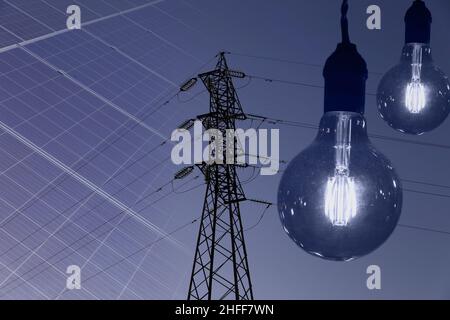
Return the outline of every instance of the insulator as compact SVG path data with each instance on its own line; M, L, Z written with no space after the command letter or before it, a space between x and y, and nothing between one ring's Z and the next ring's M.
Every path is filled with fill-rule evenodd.
M174 177L175 180L180 180L191 174L193 172L194 168L193 166L189 166L182 169L175 174Z
M198 81L197 78L191 78L191 79L187 81L183 84L180 87L180 91L185 92L192 88L197 82Z
M246 76L247 75L243 72L234 70L227 70L227 74L232 77L239 78L245 78Z

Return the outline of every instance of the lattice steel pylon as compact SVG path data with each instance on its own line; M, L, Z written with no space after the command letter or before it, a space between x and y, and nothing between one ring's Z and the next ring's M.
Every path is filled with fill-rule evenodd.
M240 203L246 199L236 171L238 165L225 163L223 164L203 164L199 166L205 177L207 186L204 201L203 209L189 289L188 300L253 300L253 293L240 210ZM205 129L219 129L226 138L226 129L235 129L235 120L246 120L245 116L232 81L232 77L244 77L243 73L229 70L224 53L220 53L218 62L215 70L199 75L210 94L210 113L198 117L203 121ZM224 156L228 153L224 142L223 152ZM232 154L236 154L235 149Z

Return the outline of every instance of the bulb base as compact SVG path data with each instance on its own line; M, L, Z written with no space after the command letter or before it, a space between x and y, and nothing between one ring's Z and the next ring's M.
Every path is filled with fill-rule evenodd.
M431 31L432 17L431 13L422 0L415 0L411 7L408 10L405 16L405 23L406 27L405 34L405 43L420 43L429 44L431 40Z
M357 50L356 45L343 42L338 45L336 50L327 60L323 73L325 79L324 110L325 113L335 111L344 111L364 114L366 83L368 76L367 64Z

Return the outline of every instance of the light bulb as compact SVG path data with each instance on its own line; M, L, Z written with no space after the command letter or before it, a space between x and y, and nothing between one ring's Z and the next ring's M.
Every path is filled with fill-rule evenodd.
M282 177L278 191L278 210L284 230L294 242L308 253L321 258L338 261L349 261L368 254L384 243L396 227L401 212L402 202L402 191L399 179L389 161L373 147L368 137L364 113L366 81L368 77L367 65L354 44L350 42L347 16L348 2L344 0L341 9L341 23L342 41L331 56L327 59L323 72L325 80L324 101L324 114L321 120L317 137L311 145L290 162Z
M450 84L446 75L438 68L434 64L431 54L430 44L432 16L422 0L415 0L405 16L406 28L405 42L400 63L385 74L378 87L377 96L377 103L380 116L393 128L404 133L419 135L439 127L445 120L450 112Z
M377 95L377 103L380 116L393 128L401 132L418 135L428 132L440 126L445 120L450 112L450 83L444 73L434 66L429 45L417 43L408 43L404 48L400 64L388 71L379 84Z
M389 161L372 146L367 134L366 121L361 113L335 111L325 113L321 121L318 135L313 143L290 163L282 178L278 193L278 209L284 229L293 241L310 254L327 259L341 261L349 261L370 253L386 241L395 228L400 216L402 204L402 191L400 182Z

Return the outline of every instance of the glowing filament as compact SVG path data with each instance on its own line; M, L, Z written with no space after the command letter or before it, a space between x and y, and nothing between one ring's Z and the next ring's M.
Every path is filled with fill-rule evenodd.
M337 175L328 179L325 200L325 213L333 225L338 226L347 226L349 222L357 213L357 208L356 191L354 179L345 174L337 174Z
M409 83L406 89L405 102L406 107L411 113L416 114L420 113L426 106L426 97L425 86L421 82L422 60L422 49L420 45L415 45L412 56L412 78L411 83Z
M325 194L325 214L334 226L347 226L351 219L357 215L357 201L355 181L349 174L349 166L351 146L351 119L345 115L340 115L337 126L335 153L336 158L335 173L333 177L328 178Z

